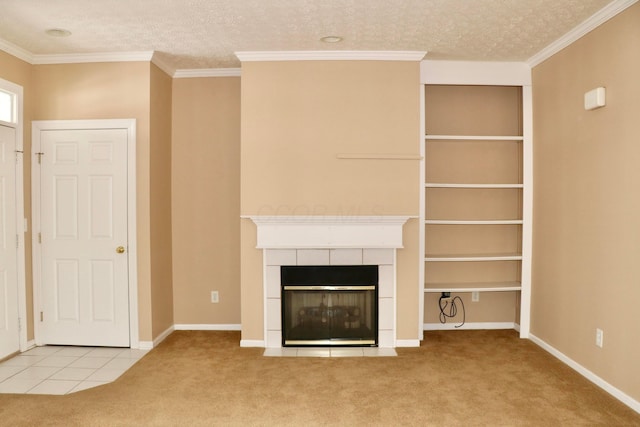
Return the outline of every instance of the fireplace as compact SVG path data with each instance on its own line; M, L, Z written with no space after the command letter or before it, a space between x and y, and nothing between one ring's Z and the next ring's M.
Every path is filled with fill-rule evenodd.
M410 217L404 216L245 216L257 225L257 248L263 250L263 279L264 334L262 340L241 339L241 346L261 346L272 349L283 347L282 266L367 266L376 268L378 273L376 306L377 316L373 314L372 324L377 324L377 335L375 344L356 344L360 346L376 345L380 348L396 348L396 250L402 248L402 226ZM259 295L254 289L246 292L252 296ZM331 305L337 305L332 296ZM327 294L324 303L328 307ZM321 302L315 302L315 306L320 306ZM341 300L339 305L347 305Z
M378 265L348 265L346 266L281 266L282 310L282 346L378 346Z

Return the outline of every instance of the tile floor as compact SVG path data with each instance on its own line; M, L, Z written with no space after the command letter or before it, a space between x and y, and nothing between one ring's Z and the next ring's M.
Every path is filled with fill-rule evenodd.
M112 382L125 372L146 354L148 350L137 350L125 348L85 347L53 346L44 346L34 348L5 361L0 364L0 393L41 394L61 395L75 392Z
M377 357L398 356L394 348L359 347L338 347L334 348L318 347L285 347L283 348L267 348L263 354L264 356L277 357Z

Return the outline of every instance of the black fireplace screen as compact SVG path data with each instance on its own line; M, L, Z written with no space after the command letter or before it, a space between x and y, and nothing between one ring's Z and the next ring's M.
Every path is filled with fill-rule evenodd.
M378 331L378 266L281 266L282 302L282 327L283 346L376 346Z

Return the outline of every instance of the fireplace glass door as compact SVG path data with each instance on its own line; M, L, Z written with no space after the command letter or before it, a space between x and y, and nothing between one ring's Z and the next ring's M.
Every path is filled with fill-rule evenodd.
M378 327L377 302L377 266L304 267L290 267L282 266L282 300L283 346L377 346ZM317 275L309 279L296 275L301 272ZM287 273L286 268L295 268L297 272ZM361 278L363 267L365 272Z

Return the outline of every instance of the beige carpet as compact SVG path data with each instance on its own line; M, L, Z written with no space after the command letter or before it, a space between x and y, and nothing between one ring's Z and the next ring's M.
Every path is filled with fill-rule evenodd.
M514 331L462 331L428 332L421 348L398 349L398 357L367 358L271 358L262 356L262 349L239 348L240 335L236 332L176 331L114 383L65 396L0 395L0 426L145 426L260 426L314 425L369 426L504 426L519 425L542 426L640 426L640 415L613 398L529 341L519 339Z

